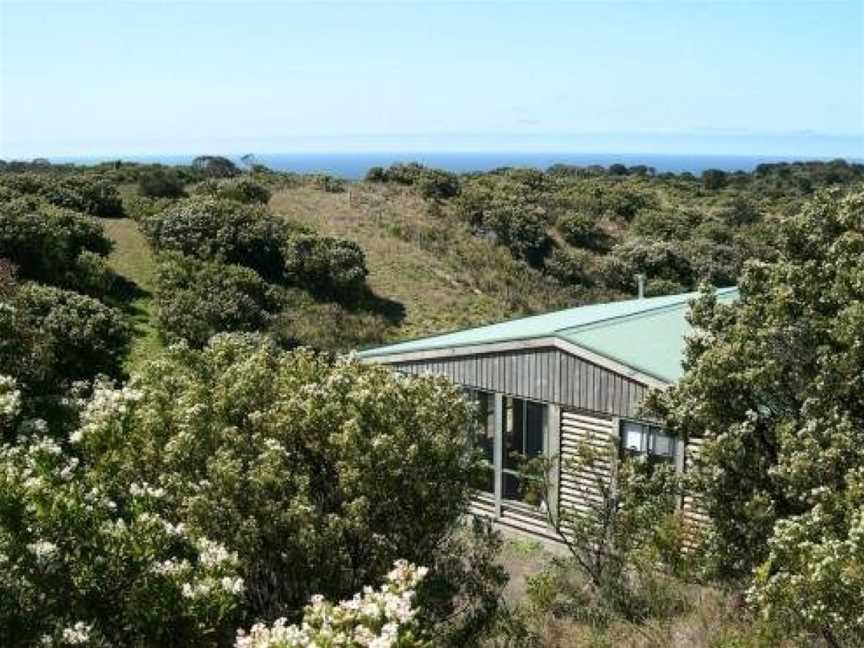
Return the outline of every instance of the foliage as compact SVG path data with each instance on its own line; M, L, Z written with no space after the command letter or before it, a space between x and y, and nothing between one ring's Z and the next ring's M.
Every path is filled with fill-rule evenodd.
M545 260L545 272L561 284L565 286L582 285L589 285L593 282L592 271L594 260L591 254L583 250L568 248L558 248Z
M284 260L285 279L293 285L300 286L321 294L348 297L355 296L364 284L367 272L363 250L353 241L331 237L323 237L312 234L297 234L287 239L281 250Z
M139 175L138 182L139 193L145 197L154 198L179 198L185 195L184 181L178 173L173 169L158 166L144 171Z
M210 178L222 178L233 177L241 172L232 161L222 156L216 156L206 155L197 157L192 161L191 165L192 169L200 173L205 177Z
M558 219L557 226L568 243L574 246L591 249L602 249L605 244L605 237L593 218L579 213L570 213Z
M16 287L0 298L0 363L5 373L15 378L28 396L57 395L74 382L89 379L100 373L112 376L120 375L122 360L129 342L129 330L120 312L90 297L53 287L30 283Z
M706 169L702 174L703 186L710 191L715 191L724 188L727 184L727 175L724 171L716 169Z
M92 255L103 257L109 253L111 245L98 223L72 211L43 205L25 198L0 205L0 258L5 258L15 264L20 278L68 288L89 287L84 291L96 294L92 279L96 262ZM83 257L85 252L93 253Z
M749 600L771 617L783 620L789 630L819 634L832 646L861 640L864 634L860 568L862 485L864 462L864 394L862 387L864 312L864 271L860 262L864 247L864 192L844 196L835 191L821 193L797 215L781 224L779 258L769 263L749 262L740 280L740 300L733 306L720 305L709 292L693 305L691 319L696 331L687 346L687 373L675 388L653 397L652 405L680 434L705 435L704 453L692 485L700 492L712 520L712 531L705 541L714 574L726 578L746 578L756 569Z
M587 579L596 613L620 615L632 621L646 618L652 603L643 596L660 561L675 562L680 554L680 535L673 530L679 525L674 513L674 502L679 489L673 467L662 464L651 464L647 457L619 458L617 446L610 442L605 449L582 443L574 456L564 461L560 471L584 477L573 484L574 496L583 506L572 508L564 501L559 502L558 511L548 508L546 516L568 551L570 568L575 568ZM531 470L538 472L542 484L544 501L553 501L553 482L549 475L554 474L557 460L534 462Z
M470 414L456 387L441 378L406 379L382 367L360 365L348 359L334 360L305 351L282 353L255 337L225 336L215 336L201 352L175 346L166 356L146 365L132 386L141 396L131 403L114 390L98 389L85 412L85 424L71 437L101 483L111 490L126 491L134 481L162 489L169 521L220 543L239 556L246 588L244 607L250 618L296 617L313 592L332 597L346 597L366 583L380 581L396 558L430 560L466 507L471 464L464 452L464 430Z
M172 250L203 259L246 266L255 270L265 278L278 279L283 274L283 260L280 248L287 235L287 226L271 216L265 207L205 197L197 197L178 202L159 214L146 218L142 222L142 229L156 251Z
M217 199L230 200L250 204L266 204L270 198L270 191L263 185L245 176L232 177L234 178L217 180L211 179L202 182L195 186L194 190L196 194L209 196Z
M321 596L313 596L310 604L305 608L302 625L287 625L287 618L279 618L271 628L259 623L253 626L248 635L240 630L234 648L309 648L327 645L344 646L351 648L379 647L384 648L421 648L428 645L417 637L415 617L418 611L413 606L416 588L426 575L428 570L399 560L392 571L387 574L386 583L378 590L366 588L351 599L335 604L330 603Z
M200 260L177 253L165 253L160 257L157 269L156 302L157 308L156 318L161 332L170 341L186 340L193 347L201 347L216 333L238 331L255 331L267 328L271 315L279 309L279 298L274 292L254 271L242 266Z
M635 238L614 247L608 256L604 258L602 273L606 284L625 290L635 285L635 275L642 273L647 275L648 279L662 279L686 286L691 285L693 278L693 271L687 258L679 245L666 241Z
M4 645L151 645L180 646L213 645L213 633L234 617L243 589L235 555L201 536L192 536L183 525L171 524L164 516L162 490L139 482L126 489L113 489L96 480L77 456L48 438L37 436L18 444L0 446L0 612L0 642ZM126 390L114 402L115 408L138 399L138 392Z
M123 215L123 207L119 192L111 182L97 177L67 174L57 176L38 173L5 174L0 179L0 185L18 194L38 197L55 206L101 217L117 217Z

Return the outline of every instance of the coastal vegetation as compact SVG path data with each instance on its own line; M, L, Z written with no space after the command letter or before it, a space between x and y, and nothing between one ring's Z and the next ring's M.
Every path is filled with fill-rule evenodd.
M485 646L864 646L864 383L864 166L843 161L765 164L752 171L661 175L646 167L554 167L457 174L409 163L371 169L363 182L284 173L208 155L185 167L113 162L89 167L15 162L0 165L0 645L181 646ZM706 538L688 550L670 497L682 486L675 477L634 460L622 466L618 489L603 492L591 516L552 522L571 529L571 550L557 557L503 539L484 523L464 518L480 459L465 452L466 432L477 414L457 388L442 378L408 378L343 354L358 347L564 307L635 296L637 274L644 275L649 296L701 290L690 315L696 333L688 342L685 377L673 388L650 396L646 406L676 433L705 435L705 451L686 485L702 494L712 522ZM740 286L736 305L717 304L710 287ZM514 564L532 564L517 580Z

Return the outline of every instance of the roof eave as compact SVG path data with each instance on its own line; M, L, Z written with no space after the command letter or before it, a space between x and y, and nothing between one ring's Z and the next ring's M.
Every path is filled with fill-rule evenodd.
M652 374L557 336L541 336L539 337L446 347L422 349L411 351L374 355L361 355L360 360L364 362L386 364L395 364L405 362L447 359L475 355L542 348L554 348L587 361L650 387L665 388L674 382Z

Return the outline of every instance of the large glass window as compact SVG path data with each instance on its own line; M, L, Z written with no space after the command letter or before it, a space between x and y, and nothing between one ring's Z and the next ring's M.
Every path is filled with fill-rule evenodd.
M504 401L503 424L504 448L503 483L503 498L538 506L542 504L542 479L527 473L528 462L546 456L548 449L548 407L543 404L515 398L506 397Z
M674 463L676 454L677 442L676 438L671 436L658 426L633 421L623 420L621 426L622 445L624 452L631 456L646 455L652 463Z
M490 493L494 493L494 448L495 426L495 401L494 394L477 390L471 390L467 396L476 403L477 417L471 427L469 434L469 441L472 449L480 454L482 458L480 470L474 479L473 487L479 490Z

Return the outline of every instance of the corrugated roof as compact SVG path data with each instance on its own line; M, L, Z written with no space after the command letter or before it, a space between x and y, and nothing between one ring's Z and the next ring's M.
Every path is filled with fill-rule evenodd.
M426 337L364 351L359 356L367 358L484 344L548 337L559 338L666 381L673 382L681 376L684 340L690 329L685 317L690 302L698 293L682 294L577 307L444 334ZM717 290L719 301L730 302L737 299L738 292L734 287Z

